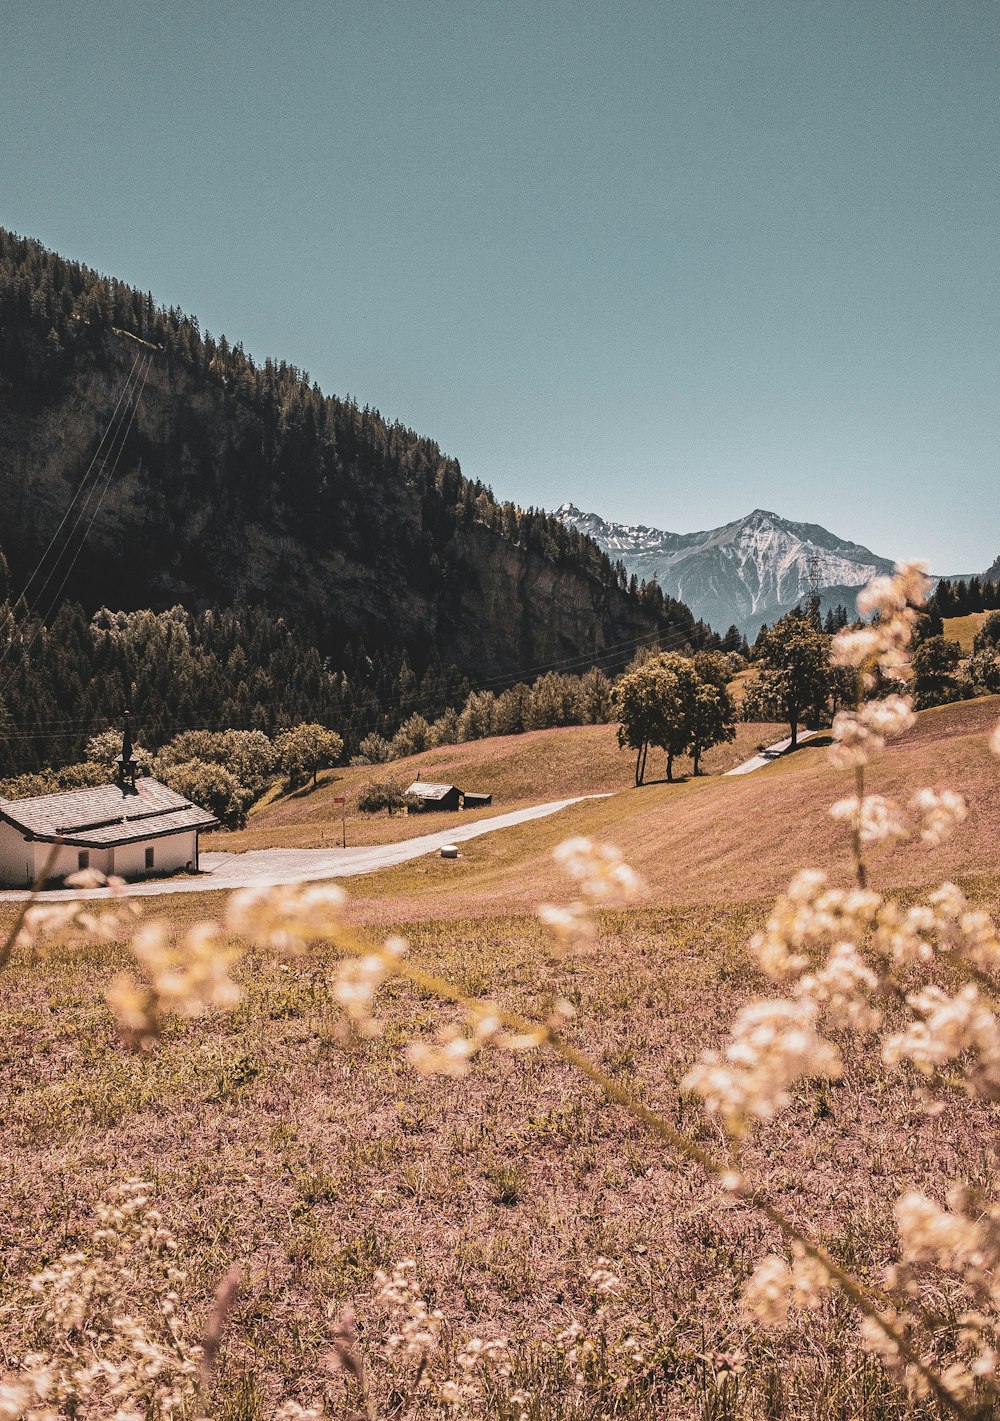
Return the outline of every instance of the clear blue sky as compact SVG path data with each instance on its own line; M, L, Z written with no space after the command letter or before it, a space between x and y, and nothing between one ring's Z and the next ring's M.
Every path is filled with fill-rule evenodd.
M717 525L758 506L824 525L890 556L924 555L938 571L982 570L1000 551L1000 220L1000 8L993 0L614 3L608 1L292 0L281 6L261 0L0 0L0 222L198 314L202 327L301 366L329 392L349 393L433 437L500 496L549 507L567 499L606 516L684 531Z

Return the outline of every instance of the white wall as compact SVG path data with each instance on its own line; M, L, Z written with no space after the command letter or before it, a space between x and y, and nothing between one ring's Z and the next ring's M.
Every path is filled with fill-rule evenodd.
M35 874L33 851L36 845L25 841L23 834L12 826L5 823L0 823L0 884L10 887L23 887L30 886Z
M193 868L197 862L197 831L188 830L156 839L104 849L90 848L89 867L127 878L141 878L148 874L179 869L190 862ZM26 842L22 832L5 823L0 823L0 886L20 888L29 887L46 865L53 846L41 841ZM57 848L54 859L46 871L49 878L62 877L78 871L80 848L63 844ZM154 850L154 865L152 871L145 868L145 852L148 846Z
M189 830L151 840L116 846L113 852L113 862L108 871L124 878L140 878L151 872L155 873L183 868L189 861L193 868L197 861L196 854L197 836L195 831ZM153 848L154 862L152 870L147 870L145 863L146 848Z
M57 848L53 862L46 870L47 878L61 878L78 871L81 850L76 846L62 845ZM37 841L23 847L32 849L34 854L33 876L41 873L45 869L53 844ZM89 866L108 874L111 854L109 850L92 848L86 851L89 855Z

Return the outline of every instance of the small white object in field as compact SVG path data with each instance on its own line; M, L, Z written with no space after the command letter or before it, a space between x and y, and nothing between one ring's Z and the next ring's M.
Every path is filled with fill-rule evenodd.
M447 859L457 859L459 855L458 847L454 845L446 845L441 847L440 852L440 857Z

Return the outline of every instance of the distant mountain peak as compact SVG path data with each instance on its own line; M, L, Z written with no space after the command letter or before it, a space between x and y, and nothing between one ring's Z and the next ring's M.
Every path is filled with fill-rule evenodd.
M570 502L556 510L557 518L593 538L613 560L621 560L629 573L647 581L656 580L665 593L687 603L695 614L722 632L735 623L745 634L754 635L764 621L771 622L810 595L815 584L826 607L842 603L852 609L856 593L874 574L892 571L892 561L835 535L819 525L795 522L762 507L715 529L681 535L645 526L606 521L596 514L583 512Z

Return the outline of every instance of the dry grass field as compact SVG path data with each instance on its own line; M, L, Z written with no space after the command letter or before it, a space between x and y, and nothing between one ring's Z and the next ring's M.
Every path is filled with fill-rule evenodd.
M799 867L827 865L833 882L847 883L850 873L843 829L828 817L829 805L852 791L851 773L832 769L825 754L826 737L819 737L766 768L743 777L633 787L607 799L573 806L554 817L467 843L458 862L424 859L351 883L352 898L366 900L358 912L374 921L470 915L476 912L531 911L538 900L559 894L561 884L550 854L555 842L581 832L614 842L644 878L650 904L719 903L774 897ZM918 842L903 844L873 864L878 885L901 886L1000 874L1000 770L987 748L987 735L1000 714L1000 696L923 711L912 733L891 746L872 769L872 788L904 800L921 786L960 786L970 805L965 831L935 850Z
M385 765L337 769L321 773L319 785L280 795L253 810L246 830L212 835L202 841L207 849L236 852L265 847L318 847L339 842L342 822L337 796L346 797L348 845L387 843L434 831L458 820L454 813L432 812L415 815L362 814L357 811L357 796L368 782L390 779L408 784L418 779L457 784L461 789L492 793L492 806L461 814L462 823L542 802L580 795L615 792L634 783L634 752L619 750L614 724L527 732L523 735L498 737L435 749ZM704 776L718 776L755 753L759 745L772 743L788 731L778 724L739 724L736 739L704 754L701 768ZM675 775L680 778L690 774L691 762L684 756L676 762ZM648 780L664 772L651 758L646 770Z
M944 635L950 639L957 640L965 654L972 654L975 637L989 614L985 612L976 612L957 617L944 619Z
M226 1328L214 1414L221 1421L270 1421L280 1400L325 1401L329 1417L347 1416L357 1394L327 1363L336 1316L346 1301L357 1308L380 1417L474 1412L405 1408L382 1346L390 1321L371 1299L373 1271L410 1257L445 1319L445 1351L469 1335L509 1338L523 1410L498 1396L486 1411L502 1421L621 1417L715 1421L913 1421L938 1415L930 1404L912 1402L860 1348L850 1310L834 1298L808 1326L767 1336L741 1322L735 1300L753 1264L778 1242L758 1217L649 1138L633 1119L549 1054L484 1054L466 1080L422 1079L401 1061L401 1046L455 1016L423 992L399 983L384 989L385 1035L361 1046L341 1046L323 960L278 961L252 952L238 973L246 995L235 1012L172 1025L150 1054L129 1056L117 1042L102 992L126 955L113 945L61 951L38 964L17 956L3 977L4 1030L0 1039L0 1309L12 1305L25 1278L80 1241L100 1193L130 1173L148 1180L189 1273L184 1304L201 1316L230 1264L239 1263L244 1281ZM850 787L813 745L752 776L635 788L466 845L459 862L424 861L351 883L352 916L372 933L405 931L415 958L479 996L543 1016L554 993L575 1004L570 1038L649 1104L717 1150L723 1140L679 1082L700 1051L723 1040L737 1007L763 989L745 944L796 867L821 864L846 881L846 843L825 809ZM892 1199L911 1186L939 1197L956 1173L994 1196L998 1187L997 1108L954 1091L942 1113L931 1111L906 1075L890 1076L846 1045L843 1080L798 1089L793 1108L751 1136L740 1164L790 1217L818 1233L837 1261L873 1283L889 1257ZM958 787L971 803L966 830L940 850L909 845L873 864L875 881L911 891L951 874L985 907L1000 905L1000 767L983 742L1000 713L998 698L932 710L873 767L873 788L902 795L926 783ZM540 733L511 756L501 742L482 742L427 756L422 772L537 799L628 785L632 764L608 745L613 728ZM617 841L648 885L638 909L601 915L598 941L588 954L557 962L532 912L539 899L568 897L549 857L553 843L578 831ZM275 835L314 832L330 796L352 784L347 776L262 812ZM578 1387L552 1338L575 1319L598 1340L593 1369ZM221 910L216 894L147 901L180 927ZM586 1274L602 1256L623 1281L603 1325ZM31 1315L2 1312L6 1366L33 1343ZM618 1334L636 1337L645 1360L620 1396ZM737 1356L743 1371L726 1379L718 1353ZM744 751L771 736L744 727Z

